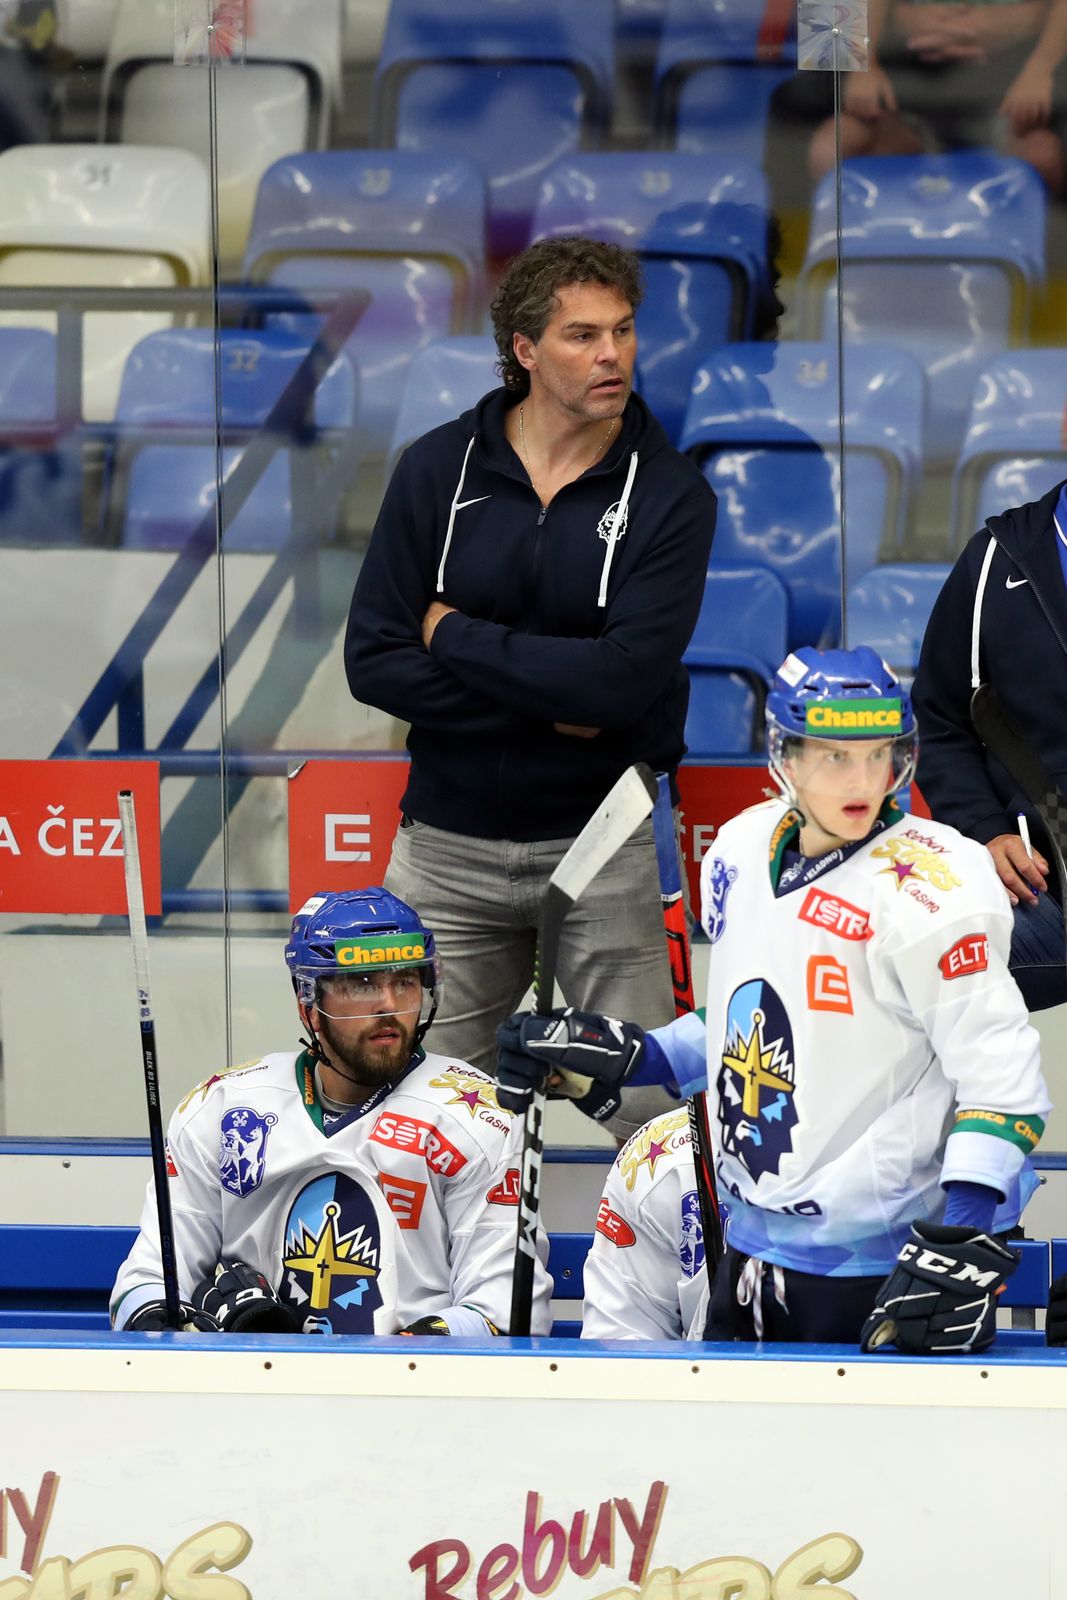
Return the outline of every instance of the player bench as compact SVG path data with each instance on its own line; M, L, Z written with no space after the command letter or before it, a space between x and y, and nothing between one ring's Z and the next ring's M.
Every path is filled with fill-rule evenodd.
M108 1327L107 1301L119 1267L129 1252L137 1231L133 1227L96 1225L71 1226L0 1224L0 1330L48 1327L72 1331L99 1331ZM1002 1297L1002 1307L1010 1308L1012 1329L1035 1329L1037 1309L1047 1304L1050 1277L1067 1271L1067 1238L1050 1241L1028 1240L1017 1243L1023 1256ZM550 1232L549 1268L553 1282L553 1299L580 1305L584 1294L584 1263L593 1239L588 1233ZM576 1337L580 1331L580 1318L556 1320L552 1334L561 1337Z

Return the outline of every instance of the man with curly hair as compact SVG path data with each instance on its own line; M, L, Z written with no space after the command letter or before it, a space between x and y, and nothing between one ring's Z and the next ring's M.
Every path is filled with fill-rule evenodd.
M532 977L539 909L549 875L612 784L636 760L673 775L682 756L689 683L681 661L699 613L715 520L715 495L696 467L677 452L632 386L636 351L634 316L643 294L638 258L616 245L569 236L537 242L510 263L491 309L503 384L455 421L431 431L406 450L388 487L353 596L344 655L352 695L410 723L411 772L385 884L431 920L451 978L436 1025L442 1048L492 1071L497 1024L515 1010ZM567 918L557 974L571 1004L608 1013L620 1006L649 1026L673 1014L651 826L640 829ZM625 1134L662 1106L654 1091L630 1091L593 1109L606 1126Z

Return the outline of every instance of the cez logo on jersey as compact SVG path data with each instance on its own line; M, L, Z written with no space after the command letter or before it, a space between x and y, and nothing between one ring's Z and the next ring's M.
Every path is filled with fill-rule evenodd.
M866 941L872 937L868 913L837 897L817 888L810 888L798 915L801 919L850 941Z
M610 1208L606 1199L602 1199L599 1206L594 1230L603 1236L613 1245L620 1248L633 1246L636 1242L636 1234L627 1221Z
M807 968L807 1001L810 1010L854 1014L847 968L831 956L811 956Z
M374 1333L374 1312L383 1304L378 1279L382 1264L380 1226L374 1199L359 1181L345 1173L332 1173L315 1179L297 1195L287 1217L284 1230L283 1273L278 1296L304 1320L304 1331L347 1333Z
M220 1127L219 1173L221 1186L228 1192L239 1197L247 1196L259 1187L263 1179L266 1147L269 1131L277 1123L277 1117L273 1112L262 1116L250 1108L235 1108L222 1117Z
M703 1268L705 1255L698 1193L694 1190L681 1195L681 1208L680 1264L684 1275L692 1280Z
M793 1036L786 1010L775 989L765 980L753 979L736 988L727 1008L726 1030L717 1085L724 1152L737 1158L757 1181L764 1173L777 1174L782 1157L792 1149L791 1136L798 1119L794 1102L795 1074Z
M944 979L950 980L988 970L988 937L984 934L976 933L961 938L939 957L938 965Z
M707 883L706 930L710 942L715 944L725 930L726 920L726 898L738 875L737 866L728 866L722 858L716 856L712 861Z
M378 1118L369 1136L373 1140L386 1146L422 1156L429 1168L443 1176L455 1176L467 1163L467 1158L437 1129L429 1123L404 1115L384 1111Z
M404 1230L416 1230L419 1226L427 1189L426 1183L382 1171L378 1175L379 1185L400 1228Z

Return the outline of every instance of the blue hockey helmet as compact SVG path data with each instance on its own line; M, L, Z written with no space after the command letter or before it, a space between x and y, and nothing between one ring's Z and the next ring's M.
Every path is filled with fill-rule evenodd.
M327 979L331 991L343 992L372 984L374 975L408 970L420 977L422 995L421 1016L417 1037L420 1041L431 1022L441 994L440 965L433 935L410 906L383 888L373 887L356 891L311 896L294 916L285 955L299 1001L330 1014L322 996Z
M863 740L891 739L893 777L887 792L892 794L909 781L914 771L917 749L915 722L909 693L888 665L870 646L859 646L850 650L824 650L804 646L789 654L776 673L765 705L770 772L791 803L797 796L783 765L789 753L789 741L802 739Z

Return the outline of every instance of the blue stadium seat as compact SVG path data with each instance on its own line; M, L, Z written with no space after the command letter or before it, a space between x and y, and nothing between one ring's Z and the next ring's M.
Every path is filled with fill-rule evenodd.
M848 592L846 618L847 641L849 646L867 645L876 650L903 679L911 680L917 668L921 646L931 610L950 568L941 564L887 564L870 569Z
M382 456L388 447L408 364L414 352L438 337L475 331L480 326L484 293L485 183L479 171L469 162L445 156L392 151L345 150L294 155L277 162L265 173L258 193L245 262L245 276L251 282L290 286L313 297L316 290L364 289L373 297L347 346L361 373L360 440L366 454ZM298 314L271 318L281 325L313 331L319 319Z
M0 544L37 545L80 542L82 537L82 477L80 448L75 438L61 434L57 414L56 335L41 329L0 327Z
M767 240L769 195L762 171L752 163L703 155L613 152L571 156L548 169L534 216L532 234L534 239L578 232L624 244L642 255L647 292L637 317L643 396L673 439L677 439L688 402L692 376L701 355L714 342L751 338L758 304L766 300L768 281Z
M684 660L692 685L685 734L689 755L702 758L751 753L761 747L766 688L787 652L788 594L781 580L768 568L715 561L707 573L700 615Z
M454 419L475 405L482 396L500 385L495 340L490 336L460 336L435 341L416 353L409 366L386 467L386 477L390 476L402 451L414 440L430 430Z
M579 148L600 145L609 123L613 72L614 0L534 0L518 5L510 0L404 0L393 0L375 80L375 125L377 142L404 150L453 154L480 163L489 181L491 254L511 255L525 245L542 174L552 161Z
M654 123L661 140L684 152L737 156L762 165L770 103L774 91L796 73L796 9L791 0L768 0L767 5L753 5L750 0L668 0L654 80Z
M972 399L967 429L954 480L952 517L953 548L958 550L989 517L1011 507L1039 499L1067 475L1067 350L1061 348L1007 352L979 372Z
M800 343L726 345L710 353L697 372L680 444L699 464L720 497L715 546L716 559L766 565L780 577L790 594L789 648L838 638L842 582L841 485L838 360L834 345ZM866 346L849 351L844 366L845 435L845 584L854 582L886 552L894 551L907 524L909 502L918 473L923 403L923 373L906 351Z
M180 549L215 499L217 462L214 441L215 407L215 345L219 346L224 481L240 459L243 440L257 433L306 354L310 343L303 335L279 329L257 331L199 329L156 333L141 341L127 359L117 410L120 437L110 498L122 517L122 542L129 548ZM226 532L225 550L278 550L297 527L322 526L332 508L319 506L294 519L293 437L281 436L276 454ZM342 354L317 386L312 436L300 444L311 446L320 430L351 429L355 417L357 385L352 365Z
M802 272L802 326L806 337L830 337L836 321L838 222L842 260L841 308L846 342L892 341L911 350L924 367L928 379L927 459L943 463L955 458L962 439L970 394L978 371L999 351L1022 338L1028 326L1034 289L1044 279L1045 188L1030 165L981 150L934 156L857 158L843 163L839 220L835 174L823 178L816 191L808 249Z

